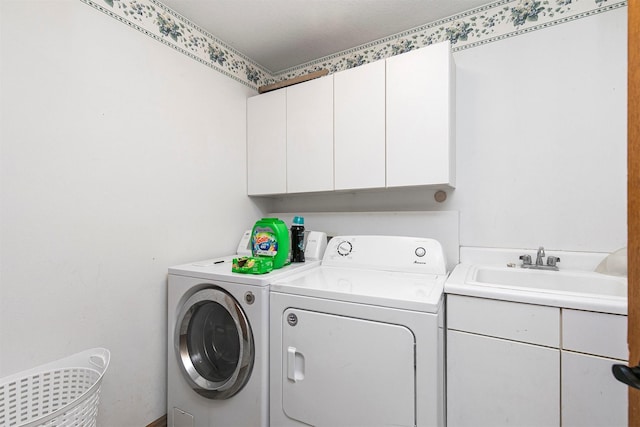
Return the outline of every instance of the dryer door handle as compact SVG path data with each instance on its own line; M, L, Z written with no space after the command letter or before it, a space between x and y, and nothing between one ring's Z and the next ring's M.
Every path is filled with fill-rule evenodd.
M304 379L304 356L300 353L299 353L295 347L287 347L287 378L292 381L296 382Z

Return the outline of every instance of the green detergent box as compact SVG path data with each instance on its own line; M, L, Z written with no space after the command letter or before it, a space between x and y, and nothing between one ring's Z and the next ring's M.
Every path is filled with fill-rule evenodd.
M264 274L269 272L273 270L273 263L272 259L268 258L240 257L242 258L234 258L232 262L232 272L247 274Z
M253 257L264 257L273 259L273 268L278 269L290 263L290 238L289 231L284 221L277 218L263 218L257 221L252 230L251 244Z

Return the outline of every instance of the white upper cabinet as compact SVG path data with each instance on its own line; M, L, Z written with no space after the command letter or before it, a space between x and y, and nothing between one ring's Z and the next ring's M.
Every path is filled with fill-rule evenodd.
M287 88L287 159L286 163L287 177L287 188L289 193L311 192L333 190L333 76L327 76Z
M410 186L455 187L455 68L448 41L361 66L250 98L248 102L248 195L263 195Z
M453 187L455 183L455 146L454 142L455 122L455 68L451 54L449 41L432 45L386 59L386 135L387 139L386 162L386 187L425 185L444 185Z
M335 129L334 142L335 158L334 162L336 190L375 188L385 188L385 61L378 61L334 74L334 123Z
M286 127L286 91L275 91L258 96L252 97L247 100L247 143L248 195L282 194L287 192L286 160L287 150Z

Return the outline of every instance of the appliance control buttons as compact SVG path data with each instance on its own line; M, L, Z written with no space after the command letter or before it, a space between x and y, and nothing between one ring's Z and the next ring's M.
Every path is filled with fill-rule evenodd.
M351 243L351 242L345 240L340 243L337 247L337 251L339 255L344 256L345 256L349 255L352 251L353 247Z
M426 255L426 251L424 247L419 247L415 249L415 255L419 257L423 257Z

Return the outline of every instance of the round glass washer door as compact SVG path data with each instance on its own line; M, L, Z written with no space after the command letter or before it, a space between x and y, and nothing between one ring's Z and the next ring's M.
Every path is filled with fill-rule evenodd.
M239 392L249 380L255 359L254 339L250 325L244 311L235 298L223 289L218 287L210 287L198 291L189 298L180 310L176 326L176 350L179 363L186 378L194 391L210 399L227 399Z

